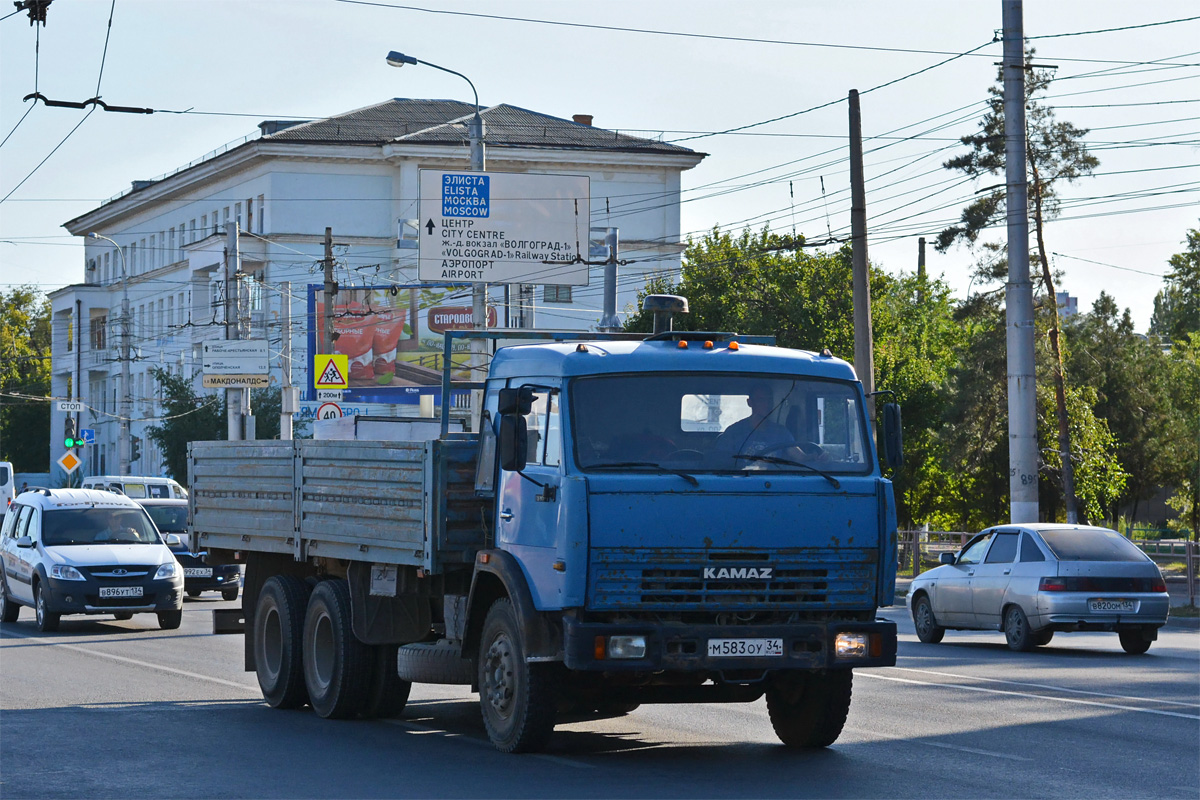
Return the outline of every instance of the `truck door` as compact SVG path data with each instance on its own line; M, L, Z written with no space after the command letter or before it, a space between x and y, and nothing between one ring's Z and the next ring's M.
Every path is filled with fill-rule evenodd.
M945 625L971 627L974 623L973 603L971 597L972 581L977 568L980 564L992 536L992 531L986 531L971 541L959 555L957 561L947 569L945 574L937 580L934 614L936 618Z
M559 576L552 567L556 559L560 504L559 495L563 445L558 389L540 386L534 392L531 410L525 417L528 435L527 465L521 474L501 469L497 494L497 542L500 548L513 553L524 568L535 603L540 608L551 607L557 598L557 581L539 582L538 576ZM514 387L527 382L513 383Z
M978 627L998 628L1000 624L1003 600L1010 581L1018 544L1019 534L1014 531L997 531L983 562L975 568L971 589L974 625Z

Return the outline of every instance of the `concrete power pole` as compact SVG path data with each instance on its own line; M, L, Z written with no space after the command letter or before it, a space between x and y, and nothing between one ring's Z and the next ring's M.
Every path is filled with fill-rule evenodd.
M617 260L619 240L619 230L615 228L608 228L606 234L606 248L608 252L605 265L604 280L603 313L598 327L602 331L616 332L620 330L621 324L616 312L617 292Z
M293 438L293 416L298 404L297 394L292 384L292 354L291 350L292 340L291 315L291 282L282 282L280 292L282 340L281 361L283 385L281 399L280 440L289 440Z
M122 267L121 344L121 396L119 412L118 453L119 475L130 475L131 440L130 421L132 410L130 382L130 366L131 360L130 345L131 316L128 289L128 273L123 248L117 246L118 251L121 255Z
M851 218L852 234L853 309L855 341L854 363L856 371L866 393L868 418L874 428L875 410L874 399L871 395L874 391L873 339L871 315L871 304L868 265L867 226L859 96L857 90L850 90L849 95L850 148L850 172L852 200Z
M225 285L225 340L239 340L238 297L235 293L238 267L237 260L237 227L236 222L226 224L227 244L225 250L224 277ZM227 438L231 441L241 440L242 436L241 428L242 390L235 388L225 388L227 412Z
M1038 461L1034 353L1034 315L1032 289L1029 271L1029 249L1025 114L1025 71L1023 45L1023 0L1003 0L1003 95L1005 139L1008 282L1006 286L1006 307L1010 480L1010 515L1012 523L1037 522L1039 517L1038 488Z
M476 103L476 110L469 126L470 156L470 171L482 172L486 170L486 156L484 140L484 124ZM488 287L486 283L474 283L472 287L472 322L474 330L482 331L487 329L487 307ZM471 381L483 381L487 344L482 338L470 340L470 353ZM483 401L483 394L481 390L471 390L471 419L472 431L478 431ZM451 403L451 397L442 397L442 404Z

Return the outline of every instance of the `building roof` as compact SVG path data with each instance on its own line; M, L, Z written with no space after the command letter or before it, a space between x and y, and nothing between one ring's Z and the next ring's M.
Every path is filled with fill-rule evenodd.
M474 104L457 101L396 98L385 102L324 119L298 123L279 130L279 123L268 123L264 130L276 130L261 137L264 141L315 144L384 144L395 141L407 144L447 145L464 143L467 137L465 124L474 113ZM485 126L485 142L492 146L516 148L553 148L629 152L693 154L688 148L619 133L505 104L480 110Z

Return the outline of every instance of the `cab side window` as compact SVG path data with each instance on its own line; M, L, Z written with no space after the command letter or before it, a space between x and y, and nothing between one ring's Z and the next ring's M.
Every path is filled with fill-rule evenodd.
M562 444L558 393L545 390L539 390L534 392L531 410L525 417L527 426L528 438L527 464L532 465L558 466L561 460Z
M969 544L960 555L957 564L962 565L972 565L980 563L987 546L991 539L993 534L989 532L978 537Z
M27 535L34 536L37 529L31 529L30 522L33 516L34 507L28 506L23 506L13 533L14 538L20 538Z
M985 563L1010 563L1014 561L1017 552L1018 540L1018 534L1014 532L1000 532L994 537L994 541L986 557Z
M3 538L17 538L15 533L20 514L23 506L13 504L8 509L1 529Z

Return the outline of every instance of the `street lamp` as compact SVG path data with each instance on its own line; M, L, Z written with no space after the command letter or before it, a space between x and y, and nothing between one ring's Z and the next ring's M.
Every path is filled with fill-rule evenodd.
M130 475L130 417L131 413L129 336L130 330L130 318L126 263L123 248L112 239L94 232L89 232L87 237L110 242L120 254L122 279L121 372L122 392L119 410L119 425L118 456L120 475Z
M486 159L484 145L484 127L479 108L478 95L473 83L462 73L395 51L390 51L385 59L389 65L399 68L407 64L415 65L420 64L463 78L471 88L474 96L475 111L468 128L470 147L470 170L480 172L486 170ZM487 283L474 283L472 290L472 328L482 331L486 328ZM473 371L483 370L485 355L485 342L482 338L471 340L471 367ZM474 424L482 404L482 396L480 392L472 391L473 429L478 430L478 425ZM451 402L449 398L442 398L443 403Z

